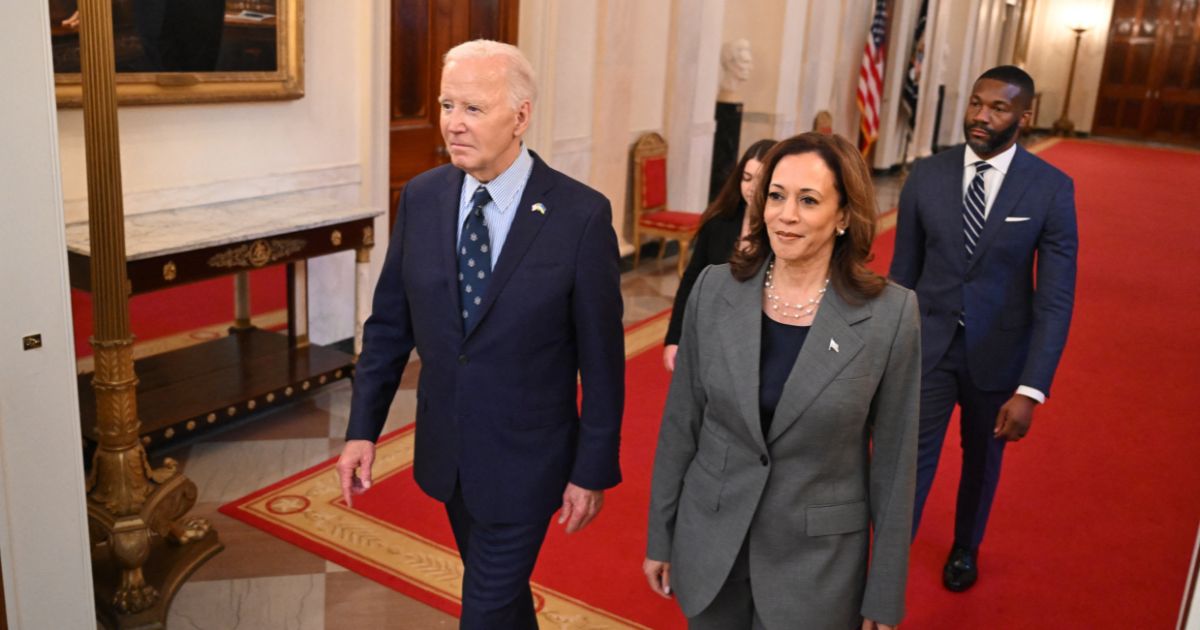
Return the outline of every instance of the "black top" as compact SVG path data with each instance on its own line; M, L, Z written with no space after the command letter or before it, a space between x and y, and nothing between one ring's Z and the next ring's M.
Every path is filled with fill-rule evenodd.
M737 240L740 235L745 212L744 204L740 203L738 211L732 216L722 216L714 217L700 228L694 241L694 250L682 277L675 297L671 318L665 341L666 345L678 344L682 333L682 325L688 297L693 286L701 271L710 265L727 263L732 254Z
M762 320L760 371L760 419L764 437L766 437L785 384L811 327L785 324L772 320L764 312Z

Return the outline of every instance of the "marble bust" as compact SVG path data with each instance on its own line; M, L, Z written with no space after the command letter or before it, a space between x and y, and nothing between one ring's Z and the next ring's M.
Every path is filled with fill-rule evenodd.
M725 44L722 48L721 61L720 88L717 101L726 102L741 102L742 98L738 91L741 85L748 80L753 69L753 59L749 41L744 38L738 38Z

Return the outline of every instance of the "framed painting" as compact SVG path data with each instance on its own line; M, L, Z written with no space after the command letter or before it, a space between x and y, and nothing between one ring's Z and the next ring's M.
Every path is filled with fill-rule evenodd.
M125 105L169 104L292 99L303 97L303 0L112 0L118 104ZM63 107L81 106L80 44L78 0L48 0L58 104Z

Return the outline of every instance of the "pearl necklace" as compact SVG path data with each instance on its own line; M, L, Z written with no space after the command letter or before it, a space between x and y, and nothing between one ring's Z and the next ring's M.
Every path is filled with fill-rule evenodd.
M773 280L774 258L767 267L765 283L765 292L772 311L783 317L795 319L801 319L813 316L828 287L829 279L826 279L821 289L819 289L815 297L809 299L804 303L791 304L783 300L774 291L775 284ZM791 313L788 309L794 309Z

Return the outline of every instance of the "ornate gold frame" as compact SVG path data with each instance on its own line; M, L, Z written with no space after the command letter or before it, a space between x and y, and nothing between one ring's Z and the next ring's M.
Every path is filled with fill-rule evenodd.
M278 0L277 19L277 69L273 72L132 73L116 74L118 104L125 105L179 104L298 99L304 95L303 12L303 0ZM57 104L61 107L80 107L82 103L82 81L80 73L55 73Z

